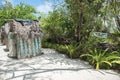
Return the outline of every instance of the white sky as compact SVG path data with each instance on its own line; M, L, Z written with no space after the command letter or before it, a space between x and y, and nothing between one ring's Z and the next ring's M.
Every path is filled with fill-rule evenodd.
M46 13L53 10L52 7L52 3L48 2L44 2L46 3L42 5L39 5L36 9L38 12L42 12Z

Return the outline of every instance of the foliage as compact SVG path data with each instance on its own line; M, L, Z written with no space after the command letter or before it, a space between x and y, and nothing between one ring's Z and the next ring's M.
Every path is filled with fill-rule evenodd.
M111 68L112 64L113 63L117 63L117 65L120 61L117 59L120 59L120 58L117 54L116 52L108 53L107 52L108 49L107 49L104 51L99 50L95 49L96 50L89 50L89 53L85 54L83 54L79 57L90 57L87 59L91 59L88 61L92 63L91 64L95 66L96 70L99 70L104 64L108 64Z
M11 3L5 0L5 4L0 7L0 26L1 26L9 19L17 18L24 19L37 19L35 15L32 13L36 13L36 12L33 6L32 6L22 3L19 4L14 7L13 7Z
M120 60L116 60L112 61L112 63L115 63L120 64Z
M89 43L89 41L90 33L94 31L102 31L110 33L111 31L111 27L112 29L114 25L115 27L114 20L115 16L118 16L119 14L120 9L118 3L120 3L116 0L108 0L110 1L102 0L73 0L75 1L71 0L65 0L67 6L70 14L71 16L70 20L71 19L73 21L74 25L73 25L75 33L76 38L80 45L83 45L80 47L84 48L89 47L84 43Z
M72 57L74 53L75 47L72 45L65 45L65 47L67 50L71 58L72 58Z
M16 14L13 15L15 15L14 18L18 18L29 19L36 19L36 18L33 14L33 13L37 13L36 12L33 6L28 5L23 3L22 3L18 4L18 5L14 7L13 12L16 11Z
M56 9L52 11L54 12L50 12L48 16L44 18L41 18L41 23L44 23L42 25L45 32L45 34L48 34L44 36L48 37L46 38L51 38L55 39L59 38L68 37L73 34L71 34L72 32L71 26L68 25L72 23L69 21L69 17L66 11L67 10L62 9L64 8L59 7Z
M47 35L46 40L49 38L54 42L51 45L54 45L56 46L54 47L56 50L65 52L66 54L72 58L75 56L79 56L81 54L85 55L89 54L94 57L90 58L94 60L94 64L91 65L96 65L96 68L102 67L101 63L102 64L107 64L111 66L114 63L110 60L106 60L107 57L114 56L118 57L117 56L109 52L111 54L108 54L108 51L101 51L100 49L96 52L88 53L90 48L91 51L98 47L98 42L102 42L114 44L117 46L118 46L119 37L118 37L119 35L120 34L116 33L118 36L113 36L113 34L111 34L111 31L113 31L115 24L119 25L119 17L118 17L120 13L119 14L120 9L119 5L119 1L115 0L65 0L65 5L60 7L55 8L50 14L43 19L42 18L43 27L45 31L46 37ZM107 39L96 38L91 35L94 32L107 32L109 36L108 37ZM57 43L54 41L55 39L61 41L59 42L63 42L66 38L66 41L68 37L71 41L70 44L65 44L63 45L60 43L56 45L55 45ZM117 64L120 61L116 61ZM98 62L97 65L95 62ZM114 24L114 20L115 18L115 22ZM60 40L61 38L64 40ZM119 49L118 47L118 50L120 53ZM76 44L78 45L73 45ZM88 54L83 54L86 53ZM48 42L50 42L49 40Z
M52 48L58 51L67 55L71 58L76 58L81 54L78 54L77 50L77 46L75 45L69 44L71 45L64 45L53 43L48 42L44 41L43 43L42 41L42 47L48 48Z

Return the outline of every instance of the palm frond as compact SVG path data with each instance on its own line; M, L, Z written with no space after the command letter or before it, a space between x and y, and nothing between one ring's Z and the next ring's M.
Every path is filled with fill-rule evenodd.
M112 65L109 61L102 61L102 63L105 63L109 65L109 66L113 66Z
M115 60L110 63L113 63L120 64L120 60Z
M120 57L118 56L113 55L106 57L106 60L111 60L116 59L120 59Z
M94 57L90 54L83 54L79 57L92 57L92 58Z

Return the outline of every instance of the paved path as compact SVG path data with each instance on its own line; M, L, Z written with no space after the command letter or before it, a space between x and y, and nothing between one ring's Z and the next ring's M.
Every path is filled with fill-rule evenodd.
M88 63L77 59L72 60L68 58L63 54L59 54L55 51L52 49L43 49L44 54L40 56L27 59L23 59L19 60L13 59L7 57L8 52L4 52L3 49L6 47L4 46L0 46L0 80L120 80L120 74L114 72L110 70L101 70L97 71L92 68Z

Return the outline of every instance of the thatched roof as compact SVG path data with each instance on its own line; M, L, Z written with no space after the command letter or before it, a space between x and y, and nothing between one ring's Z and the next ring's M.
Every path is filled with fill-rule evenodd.
M38 37L42 37L43 33L43 32L40 25L39 21L35 20L30 20L16 19L10 19L9 23L7 23L3 26L8 29L4 31L7 32L5 33L12 32L16 34L16 35L26 40L31 38ZM11 26L10 27L10 28L7 27Z

